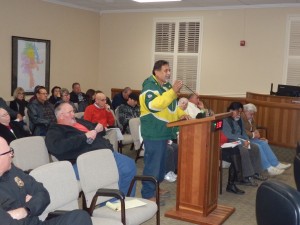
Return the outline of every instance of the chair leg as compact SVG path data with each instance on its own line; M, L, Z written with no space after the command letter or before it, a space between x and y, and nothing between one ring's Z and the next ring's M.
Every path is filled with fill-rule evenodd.
M222 185L223 175L222 160L222 149L220 149L219 160L219 177L220 175L219 182L219 192L221 196L222 194Z
M122 155L122 148L123 146L122 141L119 141L118 144L118 153L121 153Z

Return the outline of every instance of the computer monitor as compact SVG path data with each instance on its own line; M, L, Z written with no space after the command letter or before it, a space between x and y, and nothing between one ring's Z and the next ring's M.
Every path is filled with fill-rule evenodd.
M300 97L300 86L296 86L286 85L278 84L278 87L276 95L281 96L287 96L296 97Z

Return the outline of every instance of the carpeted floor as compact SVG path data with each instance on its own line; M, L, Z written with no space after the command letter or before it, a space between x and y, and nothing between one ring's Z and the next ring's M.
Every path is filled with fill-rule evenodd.
M226 192L225 188L226 188L228 170L224 168L223 173L223 194L219 196L218 204L230 206L235 207L235 212L225 221L224 225L256 225L255 210L255 203L257 187L238 186L247 193L243 195L237 195ZM166 205L161 207L161 225L187 225L192 223L171 219L164 216L164 213L168 210L175 207L176 197L176 182L170 183L165 181L161 184L161 188L165 189L170 190L171 194L171 198L166 200ZM272 147L278 158L281 162L292 162L295 155L295 149L285 149L273 146ZM276 179L295 187L293 175L293 166L286 171L282 174L278 176L270 178L268 179ZM137 163L138 170L138 174L142 174L143 164L143 159L139 159ZM135 152L125 149L123 153L133 158L135 157ZM143 224L145 225L155 225L155 217L153 219ZM137 195L140 196L140 191L141 185L138 185L137 190Z

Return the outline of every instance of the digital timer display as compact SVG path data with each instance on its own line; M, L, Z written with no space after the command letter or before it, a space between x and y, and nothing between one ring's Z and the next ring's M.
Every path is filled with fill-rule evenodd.
M214 131L221 130L223 126L223 120L215 120L217 121L213 121L212 124L212 130Z

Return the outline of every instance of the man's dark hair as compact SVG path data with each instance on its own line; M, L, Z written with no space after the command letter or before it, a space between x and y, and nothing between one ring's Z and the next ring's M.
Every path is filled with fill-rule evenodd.
M40 90L44 89L44 90L48 91L47 90L44 86L38 86L36 89L36 90L35 94L40 93Z
M230 110L239 110L240 108L243 109L243 104L239 102L232 102L227 109L228 113Z
M54 86L51 90L52 96L54 93L55 88L56 89L60 89L62 88L58 86Z
M76 82L72 84L72 88L73 90L76 85L81 85L77 82Z
M162 66L167 65L169 65L169 62L164 60L159 60L155 62L152 72L153 75L155 75L155 71L157 70L161 70Z

